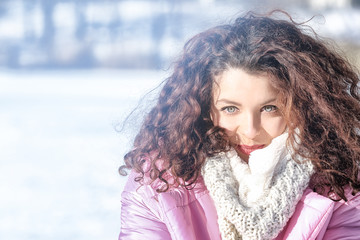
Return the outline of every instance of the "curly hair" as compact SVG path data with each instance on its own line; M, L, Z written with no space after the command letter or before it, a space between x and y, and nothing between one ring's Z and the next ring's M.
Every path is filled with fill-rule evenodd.
M125 165L119 169L134 169L142 174L136 180L141 181L148 170L151 180L159 179L165 184L157 191L167 191L174 183L167 182L166 173L170 173L178 183L189 189L200 175L200 171L206 158L220 152L230 150L230 145L224 130L212 123L210 116L210 107L212 100L212 91L215 78L230 68L239 68L253 74L267 73L271 75L272 85L279 91L280 107L287 123L289 135L288 144L292 145L296 154L309 159L315 167L316 182L313 187L315 191L323 194L326 188L329 197L334 192L338 198L346 200L343 186L350 185L354 193L360 190L360 184L358 179L360 158L360 95L358 87L359 77L356 71L347 60L334 50L329 44L303 23L297 23L286 13L281 11L289 20L276 19L273 12L266 15L260 15L250 12L236 19L233 23L214 27L193 37L185 44L182 54L174 65L173 73L166 81L155 106L147 116L134 142L133 149L125 155ZM145 170L144 165L146 161L150 161L150 166ZM166 159L165 164L157 161Z

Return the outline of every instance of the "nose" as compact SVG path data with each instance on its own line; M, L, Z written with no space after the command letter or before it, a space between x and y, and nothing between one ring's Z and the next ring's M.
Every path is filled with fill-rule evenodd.
M250 114L246 114L245 117L240 125L242 125L243 126L239 128L240 130L240 134L246 138L252 140L260 134L261 122L261 120L259 116L256 116L256 114L254 114L248 113Z

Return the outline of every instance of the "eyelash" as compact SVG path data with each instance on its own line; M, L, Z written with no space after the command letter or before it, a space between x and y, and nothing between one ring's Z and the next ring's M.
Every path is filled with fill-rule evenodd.
M264 112L272 113L270 112L275 112L279 109L274 105L267 105L261 108L261 112L266 111ZM267 111L264 109L269 107L273 108L271 109L273 110Z
M279 109L274 105L267 105L263 107L260 110L260 112L272 113L277 111ZM240 109L236 108L238 107L232 106L227 106L222 108L221 107L221 111L223 111L227 113L228 114L233 114ZM271 110L267 111L265 109L267 108L271 108ZM229 109L233 109L233 111L229 111Z
M221 107L221 111L223 111L227 113L227 114L231 114L235 113L238 109L237 107L233 106L227 106L222 108ZM229 109L232 108L235 110L231 112L230 113Z

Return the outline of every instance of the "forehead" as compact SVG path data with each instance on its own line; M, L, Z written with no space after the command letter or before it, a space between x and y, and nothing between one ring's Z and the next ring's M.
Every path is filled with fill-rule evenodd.
M278 91L273 87L272 82L273 78L270 74L264 73L249 73L241 69L237 68L230 68L219 75L215 77L214 82L213 89L213 93L217 95L228 95L236 97L241 95L244 96L249 96L264 95L264 96L276 94Z

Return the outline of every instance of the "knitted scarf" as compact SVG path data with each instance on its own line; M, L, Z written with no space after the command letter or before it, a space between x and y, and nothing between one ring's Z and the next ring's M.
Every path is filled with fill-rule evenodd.
M272 140L271 144L265 148L251 152L248 165L238 156L235 150L225 153L221 153L213 157L208 157L202 171L203 178L217 209L219 228L223 239L273 239L278 235L294 212L296 206L308 184L313 171L313 167L311 162L297 157L298 163L292 159L292 151L286 148L287 132Z

